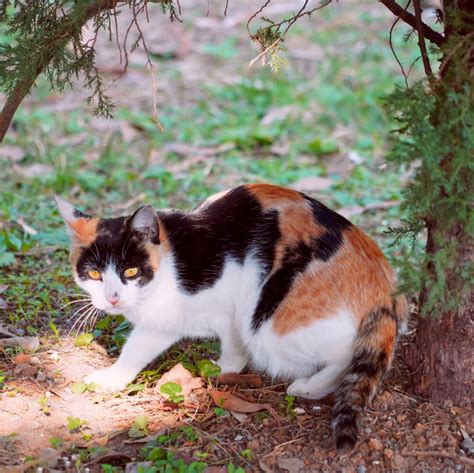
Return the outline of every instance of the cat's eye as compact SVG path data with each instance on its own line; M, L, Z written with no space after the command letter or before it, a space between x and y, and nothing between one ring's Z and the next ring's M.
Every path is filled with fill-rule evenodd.
M136 267L132 267L134 268L129 268L125 270L123 274L124 274L125 277L130 278L136 276L138 272L138 268Z
M101 273L99 271L95 270L89 270L88 273L87 273L90 278L94 280L99 280L101 277Z

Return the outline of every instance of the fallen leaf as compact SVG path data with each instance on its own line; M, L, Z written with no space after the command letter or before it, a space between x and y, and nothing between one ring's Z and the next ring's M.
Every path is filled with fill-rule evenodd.
M35 163L27 166L15 166L14 169L21 175L26 178L31 178L48 175L54 173L54 168L49 165L39 163Z
M36 230L24 222L24 219L21 217L17 219L17 223L21 226L24 232L33 236L38 234L37 230Z
M0 149L0 158L4 158L8 159L13 162L17 162L21 161L24 157L25 156L25 152L21 147L13 145L3 145Z
M7 309L8 307L8 302L4 300L4 299L0 297L0 309Z
M229 373L221 374L218 379L219 384L230 385L241 385L248 386L254 388L261 388L263 385L263 381L260 375L254 374L247 374Z
M183 366L182 363L179 363L170 370L162 376L155 386L155 390L166 398L169 397L161 392L161 387L165 384L170 382L175 383L181 386L182 390L180 394L187 396L194 390L199 389L203 386L203 379L193 376L192 373Z
M27 363L17 364L14 370L14 374L18 375L20 374L23 376L27 377L31 377L35 376L38 370L38 367L33 366Z
M2 339L0 339L0 347L15 346L19 346L27 351L34 351L39 345L39 338L35 336L33 337L13 337Z
M248 418L248 415L244 413L237 412L232 410L229 410L230 414L240 423L244 423Z
M293 189L302 192L311 192L325 190L335 183L329 178L313 176L314 177L309 177L303 178L297 181L290 186Z
M246 413L251 413L260 411L265 409L270 410L271 408L270 404L261 404L247 401L235 395L228 392L221 391L214 389L210 389L210 394L215 404L219 407L229 410L237 412Z

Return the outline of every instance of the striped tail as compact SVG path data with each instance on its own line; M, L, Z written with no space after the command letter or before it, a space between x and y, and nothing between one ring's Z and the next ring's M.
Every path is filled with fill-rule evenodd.
M335 394L336 399L332 415L332 426L338 452L342 454L350 452L355 446L358 436L357 417L359 413L374 396L384 376L391 366L399 328L399 324L405 324L407 316L407 306L404 296L398 296L395 300L392 308L381 307L373 310L363 321L355 341L355 348L351 362L343 374Z

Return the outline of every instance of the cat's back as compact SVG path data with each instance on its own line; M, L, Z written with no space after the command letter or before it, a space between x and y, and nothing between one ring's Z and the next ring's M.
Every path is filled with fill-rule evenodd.
M255 329L271 317L275 331L284 334L298 326L306 325L316 318L330 317L340 306L347 306L359 323L374 305L389 305L395 289L395 276L384 256L374 241L345 218L316 200L296 191L269 184L248 184L211 196L193 212L222 229L221 236L233 241L231 247L236 248L239 243L245 242L246 251L254 251L264 267L262 281L262 291L253 318L253 324Z

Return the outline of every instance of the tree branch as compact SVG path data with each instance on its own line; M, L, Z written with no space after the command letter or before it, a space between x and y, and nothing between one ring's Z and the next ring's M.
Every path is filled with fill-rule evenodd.
M418 35L418 43L422 59L425 72L429 80L432 81L434 78L429 59L426 47L424 34L423 27L423 23L421 17L421 11L420 0L413 0L414 2L415 17L416 23L416 28Z
M418 30L416 17L414 15L407 11L393 0L378 0L383 4L395 15L401 19L406 23L416 30L419 31L421 30L425 38L438 46L442 45L445 39L443 35L437 32L424 23L420 21L421 25L420 30Z
M63 24L62 28L57 31L54 37L56 43L55 47L51 47L51 52L39 59L36 65L34 76L19 82L8 96L5 104L0 114L0 143L2 142L14 116L19 106L30 90L37 78L48 65L54 56L54 52L59 48L64 48L75 31L71 31L71 22L66 20ZM75 23L76 28L81 28L88 21L103 10L112 9L116 7L118 0L102 0L98 1L76 2L75 12L81 12L81 20L79 24ZM73 17L72 12L69 18Z

